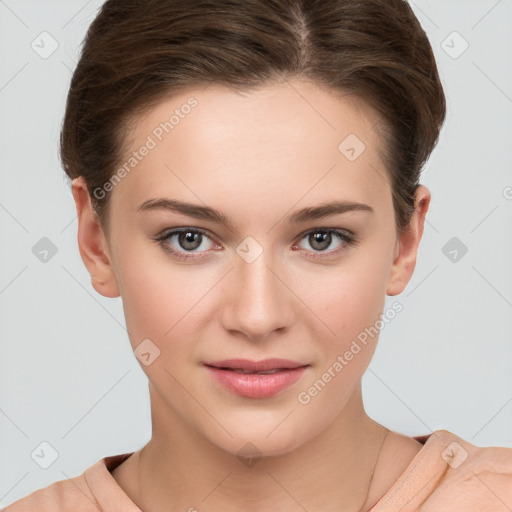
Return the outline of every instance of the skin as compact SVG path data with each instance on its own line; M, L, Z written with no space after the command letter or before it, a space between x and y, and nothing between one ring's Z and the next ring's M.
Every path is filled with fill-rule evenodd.
M378 337L369 338L367 345L306 405L296 397L318 380L364 329L373 326L383 312L385 297L401 294L413 273L431 193L421 184L416 191L416 210L406 231L398 236L395 229L392 195L381 154L384 143L376 128L379 118L367 105L299 79L243 93L217 87L197 88L164 100L136 122L127 141L127 158L141 146L157 125L193 96L199 104L112 190L111 230L106 235L95 216L82 177L72 182L79 223L78 238L80 253L96 291L107 298L121 296L132 349L148 337L161 353L150 365L140 364L149 379L153 432L149 443L112 472L115 479L139 507L152 512L182 510L217 511L350 511L367 510L389 489L422 447L416 440L395 432L387 436L377 459L387 429L365 414L360 381L373 356ZM258 399L237 396L216 383L201 362L236 357L257 360L278 356L310 364L298 382L273 397ZM168 229L181 227L202 228L210 233L195 251L207 257L181 261L172 257L154 238ZM209 220L201 220L170 211L136 211L139 205L151 198L173 198L218 209L233 223L231 229ZM353 211L292 226L286 220L298 209L340 199L368 204L374 212ZM318 228L348 230L359 239L354 246L335 237L321 247L305 233ZM356 134L367 148L355 161L349 161L337 148L348 134ZM261 246L263 253L250 264L237 254L236 249L250 235ZM242 463L236 454L249 441L262 457L252 466ZM165 242L180 253L187 253L176 235ZM376 471L367 495L373 467Z

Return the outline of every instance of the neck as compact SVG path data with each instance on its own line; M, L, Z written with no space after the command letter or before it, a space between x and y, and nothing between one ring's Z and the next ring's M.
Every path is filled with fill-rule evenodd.
M282 511L332 511L357 512L369 509L368 497L380 447L388 431L365 414L362 402L360 384L355 389L344 408L326 430L298 448L280 455L242 460L235 454L226 452L189 427L163 403L157 391L150 387L152 408L153 436L139 455L138 470L140 484L135 501L146 512L175 511L238 511L257 512L275 509Z

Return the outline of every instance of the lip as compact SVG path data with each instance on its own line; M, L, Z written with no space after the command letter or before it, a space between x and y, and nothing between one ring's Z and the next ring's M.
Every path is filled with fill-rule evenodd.
M205 362L204 365L220 368L242 369L248 371L265 371L279 368L286 369L291 369L306 366L306 363L299 362L280 358L271 358L259 361L255 361L244 359L231 359Z
M275 358L259 361L252 361L244 359L233 359L203 363L212 376L221 384L230 391L240 396L255 398L264 398L274 396L297 381L309 365L302 363L284 359ZM267 374L245 373L234 371L236 369L253 372L260 371L279 370L274 373Z

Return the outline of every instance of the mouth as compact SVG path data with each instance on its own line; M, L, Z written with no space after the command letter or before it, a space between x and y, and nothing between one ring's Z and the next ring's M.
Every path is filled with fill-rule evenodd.
M213 377L226 389L240 396L255 398L265 398L275 395L296 382L310 365L294 361L274 358L261 361L252 361L240 359L235 359L203 363Z
M280 371L298 368L308 366L308 364L285 359L275 358L258 361L254 361L243 359L233 359L218 361L214 361L203 363L207 366L224 370L248 374L260 374L262 375L275 373Z
M253 371L236 368L222 367L217 367L218 368L222 370L232 371L235 372L245 374L267 375L276 373L283 370L283 368L276 368L268 370L262 371ZM216 368L215 366L211 366L215 368Z

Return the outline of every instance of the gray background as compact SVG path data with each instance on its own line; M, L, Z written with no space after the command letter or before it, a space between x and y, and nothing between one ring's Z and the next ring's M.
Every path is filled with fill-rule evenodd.
M81 39L102 1L0 0L0 244L0 508L37 489L80 473L102 457L137 450L150 439L151 429L147 379L131 350L124 323L121 299L104 298L95 292L80 257L76 240L77 226L74 203L57 156L57 143L68 84L77 59ZM446 428L477 446L512 446L512 266L512 147L512 0L416 0L412 5L434 47L448 102L448 116L438 145L425 169L422 181L432 192L432 200L414 277L401 295L387 298L386 309L397 299L405 308L381 332L378 348L362 383L367 414L392 429L411 436ZM57 252L41 260L41 238L48 237ZM46 470L41 465L50 464L53 451L59 456ZM459 251L455 263L448 251L455 249ZM53 39L59 46L51 55L43 54L52 50ZM469 250L463 256L461 243ZM46 458L36 457L43 450Z

